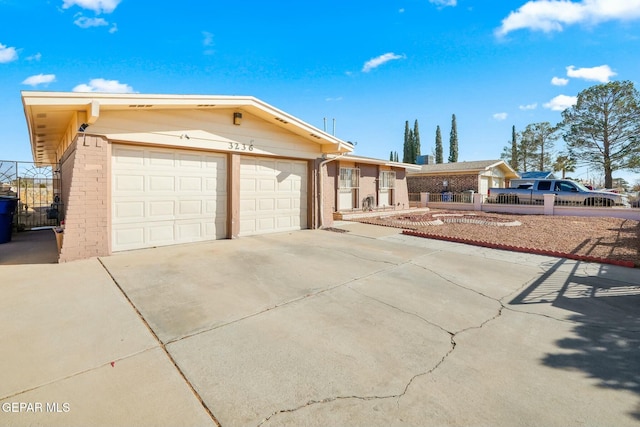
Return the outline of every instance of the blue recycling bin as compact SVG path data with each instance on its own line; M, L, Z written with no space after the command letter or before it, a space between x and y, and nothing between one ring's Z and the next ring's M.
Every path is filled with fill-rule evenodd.
M12 233L13 216L16 210L18 199L13 197L0 196L0 244L10 242Z

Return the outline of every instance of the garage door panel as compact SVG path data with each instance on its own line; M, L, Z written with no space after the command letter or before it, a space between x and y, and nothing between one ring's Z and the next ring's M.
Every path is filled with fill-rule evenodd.
M244 156L241 160L240 175L240 236L306 228L307 218L306 208L307 204L306 184L307 180L307 162L303 161L287 160L258 159Z
M114 231L114 238L113 245L116 246L117 245L123 247L134 247L144 242L145 238L145 231L143 227L137 226L129 228L122 228Z
M288 199L278 199L277 202L277 208L280 210L291 210L292 208L292 200L287 198Z
M138 175L130 175L129 174L125 175L117 176L114 183L114 189L121 192L137 192L144 191L145 187L145 181L144 176Z
M157 222L147 227L147 231L146 236L147 240L152 246L156 246L172 244L175 242L174 223L173 221L166 221L162 222Z
M166 167L173 167L175 164L175 155L173 152L152 150L148 150L145 154L144 150L143 153L144 159L146 164L155 167L163 168Z
M176 240L179 242L185 242L192 241L192 239L196 239L203 235L202 230L203 225L200 221L194 222L182 221L176 222Z
M112 151L113 155L113 165L118 166L123 168L132 167L138 167L144 165L144 158L143 153L145 152L141 149L135 149L129 148L125 149L114 146Z
M203 167L202 164L203 157L200 155L179 154L179 159L179 167L186 168L192 168L199 169Z
M193 151L151 148L133 148L115 144L112 149L112 250L116 251L216 239L226 237L227 209L226 156Z
M114 204L114 207L116 214L115 216L119 219L130 219L138 220L144 217L145 210L145 206L144 202L138 201L130 201L126 202L119 202Z
M260 179L259 184L259 191L263 192L265 191L269 192L273 192L276 188L276 182L272 179Z
M268 211L270 212L274 210L275 206L274 200L270 199L262 199L258 201L258 210L261 211Z
M160 192L175 192L175 178L168 176L148 176L148 183L149 181L148 187L149 191Z
M200 216L204 214L203 208L203 204L201 200L180 200L178 206L178 210L177 215L178 217L191 216Z

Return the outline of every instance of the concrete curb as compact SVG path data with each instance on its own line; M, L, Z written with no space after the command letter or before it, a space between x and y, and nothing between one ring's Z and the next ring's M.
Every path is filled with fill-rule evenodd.
M507 245L447 236L438 235L410 230L403 230L401 234L446 241L474 245L493 249L497 249L541 255L565 258L581 261L592 262L621 266L631 268L635 268L635 263L631 261L615 260L604 258L547 250Z

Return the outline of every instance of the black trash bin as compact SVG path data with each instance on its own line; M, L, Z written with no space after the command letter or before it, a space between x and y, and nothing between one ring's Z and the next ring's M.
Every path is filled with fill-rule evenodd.
M10 242L12 233L13 216L16 210L18 198L12 197L0 196L0 244Z

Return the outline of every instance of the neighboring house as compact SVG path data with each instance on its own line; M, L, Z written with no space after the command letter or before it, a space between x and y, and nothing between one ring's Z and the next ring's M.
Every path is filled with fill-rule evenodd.
M353 198L354 207L360 206L362 195L374 194L376 204L409 205L403 165L374 159L337 157L352 152L353 146L253 97L237 96L167 95L42 92L24 91L22 97L35 162L55 165L61 184L61 204L65 227L60 261L107 255L117 251L319 227L332 224L332 211L337 209L342 187L337 179L342 168L358 169L360 174Z
M549 171L533 171L529 172L518 172L521 178L515 179L510 181L510 187L515 188L521 185L532 184L534 180L543 179L557 179L553 172Z
M472 190L477 193L486 195L490 187L504 187L508 185L509 180L518 178L518 174L506 163L501 160L484 160L482 161L472 161L423 165L418 172L410 171L407 179L409 193L439 193L447 191L457 193Z

